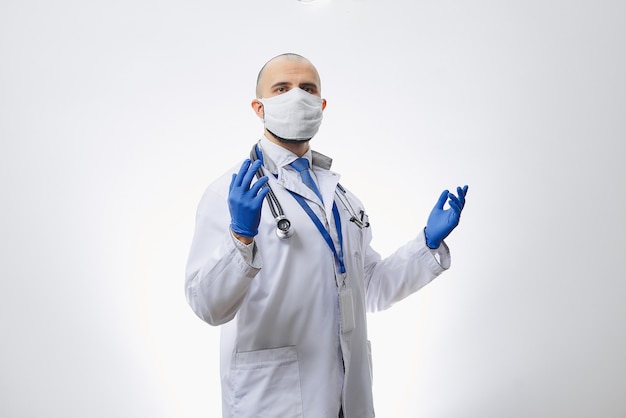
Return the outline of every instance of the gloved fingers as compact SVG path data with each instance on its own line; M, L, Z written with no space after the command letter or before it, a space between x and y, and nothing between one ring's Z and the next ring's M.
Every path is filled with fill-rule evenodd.
M251 162L249 159L246 159L242 164L238 173L233 175L233 179L231 183L231 188L235 187L239 187L241 186L245 176L250 166Z
M237 174L233 173L232 175L231 182L229 187L229 191L232 192L232 191L235 186L235 182L237 178Z
M459 200L453 195L452 194L448 203L451 208L455 213L460 215L460 214L462 210L462 206Z
M436 209L440 209L443 210L444 205L448 198L449 192L448 190L444 190L441 194L437 203L435 206Z
M250 186L253 179L256 173L262 164L262 161L258 160L257 160L252 163L253 164L248 164L248 168L244 175L240 185L246 189L246 190L250 189Z
M265 186L269 180L267 176L263 176L252 185L249 190L253 196L258 196L256 195L260 192L258 191Z
M461 195L458 197L451 193L449 193L448 198L449 198L448 203L451 207L454 205L454 207L458 208L459 213L460 211L463 207L464 203L461 199L462 199Z
M262 204L263 199L265 198L268 193L269 193L270 189L270 188L265 186L267 182L264 182L262 186L255 196L255 202L258 204L259 208ZM258 182L254 185L258 184Z
M459 200L461 203L461 207L462 209L465 203L465 197L467 193L468 187L466 184L463 188L459 187L457 187L457 192Z

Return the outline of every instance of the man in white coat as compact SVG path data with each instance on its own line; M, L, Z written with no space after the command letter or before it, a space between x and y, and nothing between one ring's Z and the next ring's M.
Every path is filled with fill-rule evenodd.
M251 153L251 157L211 184L202 197L197 211L196 226L187 266L185 290L188 302L198 316L211 325L221 325L221 372L223 417L249 418L373 418L371 351L366 328L366 313L385 309L426 285L450 266L450 253L443 239L458 225L468 187L457 187L457 195L443 191L423 229L414 238L384 260L370 247L371 229L362 203L339 183L339 175L330 170L331 159L310 149L309 142L319 128L326 102L321 96L320 78L314 66L304 57L294 54L284 54L270 60L258 74L256 98L252 102L253 111L265 122L263 134ZM289 220L292 228L278 231L277 221ZM270 191L281 208L270 207Z

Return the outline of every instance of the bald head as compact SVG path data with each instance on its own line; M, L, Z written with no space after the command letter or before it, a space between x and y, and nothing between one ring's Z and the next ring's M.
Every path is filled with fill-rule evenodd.
M264 88L267 88L268 81L266 75L270 71L273 75L273 71L278 67L282 68L291 64L295 67L305 68L314 74L318 88L318 91L321 90L321 84L319 75L316 68L313 65L308 59L300 55L293 53L285 53L274 57L267 62L258 73L256 85L256 97L260 98L264 97Z

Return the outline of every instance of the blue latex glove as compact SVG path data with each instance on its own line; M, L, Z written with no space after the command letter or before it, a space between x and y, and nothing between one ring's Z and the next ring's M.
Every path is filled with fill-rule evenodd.
M437 249L441 243L452 231L459 223L461 212L465 203L465 197L469 188L466 184L463 188L457 187L458 197L446 190L442 192L437 203L431 212L429 216L425 230L426 243L429 248L433 249ZM447 200L450 207L451 208L444 210L444 206Z
M231 218L231 227L232 231L239 235L246 237L255 237L258 233L258 227L260 223L261 211L263 200L269 191L269 187L264 187L268 181L267 176L263 176L251 186L252 180L255 174L262 164L260 159L251 164L251 160L247 159L243 163L238 174L233 174L230 186L228 198L228 202Z

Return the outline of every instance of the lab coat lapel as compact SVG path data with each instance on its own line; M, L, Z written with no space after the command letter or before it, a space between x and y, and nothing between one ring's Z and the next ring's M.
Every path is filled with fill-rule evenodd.
M332 171L314 166L313 171L317 179L319 189L324 202L324 209L327 219L332 219L332 209L335 191L340 178L339 174Z
M291 170L281 169L278 179L278 183L282 186L289 191L297 194L304 197L309 201L319 206L322 206L321 202L313 190L312 190L302 182L300 175L296 172Z

